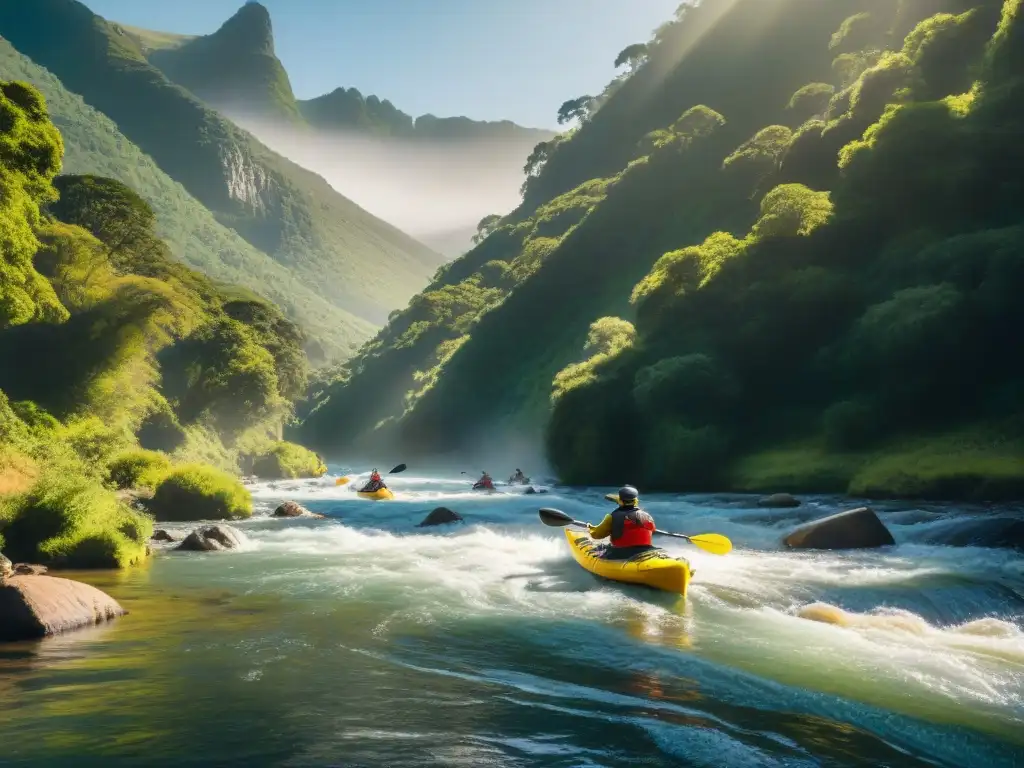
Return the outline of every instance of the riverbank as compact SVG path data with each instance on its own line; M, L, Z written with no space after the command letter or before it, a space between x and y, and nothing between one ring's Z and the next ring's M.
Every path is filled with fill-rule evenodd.
M773 492L845 494L855 497L874 499L916 499L958 501L1014 501L1024 499L1024 441L1000 437L998 432L974 429L939 435L917 437L893 442L868 451L831 452L819 441L799 443L754 453L737 462L730 476L730 490L741 492Z

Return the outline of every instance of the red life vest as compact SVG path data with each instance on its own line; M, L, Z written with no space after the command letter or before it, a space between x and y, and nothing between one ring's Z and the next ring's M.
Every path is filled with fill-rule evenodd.
M652 534L656 527L655 523L650 514L636 507L620 507L612 512L612 523L611 546L618 547L652 546Z

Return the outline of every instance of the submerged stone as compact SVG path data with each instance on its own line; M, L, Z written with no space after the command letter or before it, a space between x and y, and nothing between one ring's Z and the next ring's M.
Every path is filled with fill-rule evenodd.
M445 524L463 521L463 518L457 513L445 507L438 507L429 513L427 517L420 523L418 527L425 527Z

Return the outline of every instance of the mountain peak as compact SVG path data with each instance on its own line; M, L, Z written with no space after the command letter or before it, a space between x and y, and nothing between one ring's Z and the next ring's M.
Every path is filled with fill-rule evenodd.
M273 28L270 14L265 6L255 0L246 3L211 36L231 45L243 48L251 52L256 51L274 54Z

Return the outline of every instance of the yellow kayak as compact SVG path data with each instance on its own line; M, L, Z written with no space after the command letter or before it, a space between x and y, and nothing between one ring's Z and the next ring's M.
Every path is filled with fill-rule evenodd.
M394 499L394 493L388 488L384 487L372 492L356 491L359 497L371 500L389 500Z
M686 595L692 572L686 559L669 557L662 549L642 553L628 560L605 560L599 557L600 550L586 532L566 528L565 534L574 558L584 569L600 577L625 583L648 586L659 590Z

